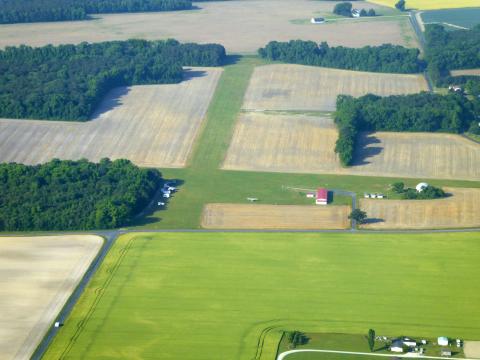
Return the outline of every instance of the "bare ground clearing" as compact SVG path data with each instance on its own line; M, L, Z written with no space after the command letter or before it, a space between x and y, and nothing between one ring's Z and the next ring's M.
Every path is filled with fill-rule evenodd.
M53 158L74 159L86 158L92 161L97 161L105 157L113 159L126 158L138 165L153 167L181 167L185 165L196 135L204 118L222 70L215 68L194 68L191 72L191 77L179 84L164 85L135 86L128 88L118 88L112 91L103 102L92 120L84 123L26 120L0 120L0 161L30 164L43 163Z
M245 204L207 204L204 209L202 217L202 227L213 229L326 229L347 229L350 225L348 218L351 207L346 205L336 206L331 205L325 206L275 205Z
M330 118L299 115L271 115L255 113L243 113L239 117L230 147L223 165L224 169L237 170L291 172L334 172L341 171L341 166L334 151L335 143L338 137L338 131Z
M469 76L467 75L476 76L480 76L480 69L465 69L461 70L454 70L450 71L451 75L454 76L462 76L464 75Z
M318 42L327 41L332 45L340 45L352 47L390 43L408 46L407 39L413 37L411 26L404 27L408 22L408 18L376 20L371 22L350 22L315 25L307 23L299 25L290 21L296 19L308 19L319 14L332 11L334 3L303 0L254 0L250 1L232 1L205 3L196 3L200 10L156 13L118 14L95 16L93 20L85 21L0 25L0 47L24 44L38 46L49 44L79 43L83 41L94 42L140 38L152 40L157 39L175 38L183 42L219 43L225 46L229 52L252 53L272 40L287 41L293 39L312 40ZM360 8L380 8L376 5L358 2L356 6Z
M0 359L29 359L43 337L92 262L103 244L102 237L87 235L70 235L66 236L16 237L0 237Z
M297 110L312 111L316 110L329 111L335 111L336 98L340 94L351 95L356 97L371 93L384 96L402 94L416 93L423 90L428 90L428 86L423 75L384 74L332 69L319 67L285 64L275 64L256 67L253 74L245 96L243 108L249 110Z
M445 188L445 191L453 195L445 199L429 200L387 200L365 199L360 199L360 208L365 211L371 220L361 227L368 229L421 229L475 227L480 226L480 189L456 188Z

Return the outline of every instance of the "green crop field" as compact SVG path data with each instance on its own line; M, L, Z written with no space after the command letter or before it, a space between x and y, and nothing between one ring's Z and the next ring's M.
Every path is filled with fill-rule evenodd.
M437 23L443 24L450 28L455 29L455 25L457 27L473 28L475 25L480 24L480 7L476 8L451 9L445 10L435 10L423 12L421 14L422 21L426 24Z
M267 62L254 56L244 56L226 66L218 85L208 111L204 126L197 140L187 167L182 169L162 169L163 176L168 179L178 179L181 183L180 190L169 202L166 209L154 209L129 226L135 229L186 229L199 228L202 210L206 203L247 203L247 197L259 198L261 204L298 205L312 204L312 200L298 193L286 189L286 187L311 188L323 187L354 191L361 195L365 192L389 193L389 185L397 181L405 181L407 186L413 186L420 181L413 179L402 179L361 176L295 174L237 171L226 171L220 169L229 146L236 121L241 110L244 96L254 67ZM480 187L480 182L445 180L428 180L432 185L454 187ZM349 198L335 197L333 203L340 205L349 203Z
M433 337L443 335L468 339L480 339L480 294L478 290L480 243L478 233L399 234L215 233L180 233L146 234L127 234L119 238L49 348L44 359L107 359L244 360L261 359L274 360L279 331L293 329L313 333L337 333L364 334L372 327L381 335L403 335Z
M457 8L474 7L478 6L478 0L406 0L406 7L409 9L428 10ZM381 5L394 7L398 0L369 0L369 2Z

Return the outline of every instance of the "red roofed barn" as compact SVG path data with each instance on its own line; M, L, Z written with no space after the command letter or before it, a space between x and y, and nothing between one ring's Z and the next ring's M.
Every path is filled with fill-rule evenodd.
M318 190L317 188L316 199L316 204L319 205L327 205L328 203L328 190L324 188L319 188Z

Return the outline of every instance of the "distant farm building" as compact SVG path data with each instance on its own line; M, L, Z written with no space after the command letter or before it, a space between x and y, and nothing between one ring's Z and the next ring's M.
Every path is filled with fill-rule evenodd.
M328 203L328 190L324 188L318 188L316 194L316 204L319 205L327 205Z
M421 192L426 189L429 185L428 183L422 182L423 183L419 183L416 187L416 190L417 192Z
M404 345L402 341L401 340L397 340L393 342L390 348L391 351L394 352L399 353L403 353L404 351Z
M315 17L317 18L313 17L315 18L311 18L311 23L314 24L318 24L325 23L325 19L321 17Z
M447 337L441 336L443 337L438 337L437 341L438 343L438 345L443 346L448 346L449 344L449 339Z
M452 353L450 349L442 349L441 352L441 356L445 356L449 357L452 356Z

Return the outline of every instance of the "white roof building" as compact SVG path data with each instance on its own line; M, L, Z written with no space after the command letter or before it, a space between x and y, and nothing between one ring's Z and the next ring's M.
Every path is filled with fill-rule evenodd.
M422 182L423 183L419 183L416 187L416 190L417 192L421 192L426 189L429 185L428 183Z
M437 341L438 343L438 345L443 346L447 346L449 345L449 341L447 337L441 336L443 337L438 337Z

